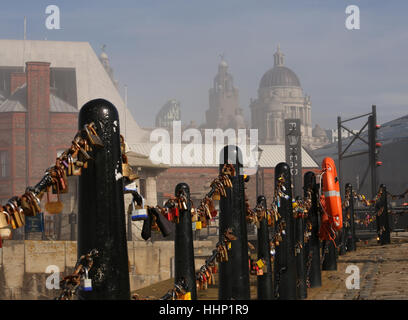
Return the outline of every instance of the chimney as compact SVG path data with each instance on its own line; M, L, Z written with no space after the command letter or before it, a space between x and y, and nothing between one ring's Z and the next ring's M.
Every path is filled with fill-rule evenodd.
M26 62L27 84L27 103L29 119L29 122L37 128L48 128L49 122L50 100L50 63L46 62Z
M16 89L26 83L26 73L22 72L12 72L10 76L10 95L14 93Z

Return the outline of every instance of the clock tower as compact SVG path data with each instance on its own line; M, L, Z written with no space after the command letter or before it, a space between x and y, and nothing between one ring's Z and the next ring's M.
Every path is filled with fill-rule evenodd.
M209 108L206 112L206 123L205 127L214 129L219 128L224 130L230 128L235 129L246 128L245 121L242 112L242 110L239 106L239 98L238 89L234 87L232 75L228 71L228 65L221 54L221 61L218 66L218 72L215 77L213 82L213 86L209 91Z

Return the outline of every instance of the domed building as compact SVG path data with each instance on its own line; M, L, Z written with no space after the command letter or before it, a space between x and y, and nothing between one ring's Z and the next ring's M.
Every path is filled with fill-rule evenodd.
M269 70L262 76L258 91L258 98L250 102L252 128L258 128L259 144L285 144L284 129L284 119L291 118L301 119L302 145L307 146L313 144L311 117L311 104L310 97L304 94L298 77L293 71L284 65L284 56L279 47L274 55L274 67Z
M156 127L166 128L168 129L172 128L173 122L174 121L181 121L181 115L180 102L175 99L170 99L165 103L156 116L156 120L155 123Z
M312 131L312 134L314 138L314 143L312 149L314 149L322 146L329 143L330 142L327 134L325 130L321 128L318 124L316 124Z

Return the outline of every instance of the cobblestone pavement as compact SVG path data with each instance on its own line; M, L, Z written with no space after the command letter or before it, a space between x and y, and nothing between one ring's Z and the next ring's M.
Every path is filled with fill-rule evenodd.
M338 257L336 271L322 271L322 286L318 288L310 288L307 292L308 296L306 300L408 300L408 233L400 233L398 234L392 233L391 244L382 246L377 244L376 240L371 240L367 243L361 242L357 243L357 250ZM142 297L148 296L158 298L165 294L173 285L175 279L170 279L136 291ZM346 288L346 278L351 275L345 272L348 265L356 265L360 271L360 289L352 289L350 290ZM202 290L198 291L198 300L214 300L218 299L218 279L216 279L216 286L211 286L206 290ZM257 299L256 286L256 276L250 276L251 288L251 299Z
M390 299L395 300L408 300L408 234L404 233L394 234L393 232L392 237L391 244L382 246L377 244L375 240L371 240L368 244L361 242L357 244L357 250L338 257L337 266L337 271L322 271L322 287L308 289L308 296L307 300L386 300ZM346 278L351 275L345 272L348 265L357 265L360 271L360 289L346 289Z

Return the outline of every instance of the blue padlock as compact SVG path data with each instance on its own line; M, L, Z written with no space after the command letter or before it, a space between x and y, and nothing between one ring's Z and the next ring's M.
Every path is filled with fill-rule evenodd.
M91 280L88 276L88 268L85 267L85 276L82 281L82 290L85 291L92 291L92 278Z

